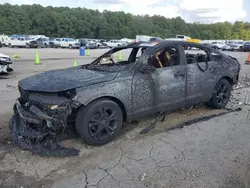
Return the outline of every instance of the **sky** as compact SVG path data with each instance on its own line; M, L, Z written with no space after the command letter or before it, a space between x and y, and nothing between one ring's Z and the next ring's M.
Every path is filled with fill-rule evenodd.
M170 18L179 16L183 18L186 22L194 22L209 23L222 22L226 21L233 22L238 20L242 21L246 21L250 22L250 0L52 0L0 0L0 3L21 4L40 4L44 6L58 6L79 7L83 7L93 9L97 9L100 11L106 10L117 11L123 11L127 13L131 13L137 15L143 15L147 14L151 16L156 14L164 16Z

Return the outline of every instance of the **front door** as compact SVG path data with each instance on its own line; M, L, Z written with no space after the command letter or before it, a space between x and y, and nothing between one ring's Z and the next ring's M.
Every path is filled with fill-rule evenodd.
M182 63L184 62L181 57L180 50L177 46L166 46L156 51L158 52L153 52L152 56L157 58L148 60L148 64L154 67L155 71L148 73L142 73L141 71L137 71L133 77L132 88L132 103L134 111L134 116L145 116L145 115L161 111L172 111L170 110L181 108L185 106L186 78L186 65Z

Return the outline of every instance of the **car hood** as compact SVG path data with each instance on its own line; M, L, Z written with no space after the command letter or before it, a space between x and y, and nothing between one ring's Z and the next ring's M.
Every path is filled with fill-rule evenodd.
M19 81L18 85L24 90L28 91L43 92L58 92L76 88L87 86L103 82L109 81L115 78L118 72L114 73L99 71L97 71L84 69L80 67L75 67L77 68L69 68L65 69L48 71L40 74L29 77Z

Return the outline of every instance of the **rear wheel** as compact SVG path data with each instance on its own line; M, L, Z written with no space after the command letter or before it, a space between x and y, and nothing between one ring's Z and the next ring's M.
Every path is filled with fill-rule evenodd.
M79 111L77 115L76 122L76 128L77 132L86 143L90 145L98 146L103 145L109 142L115 138L119 134L122 127L123 119L123 114L118 104L113 101L106 99L102 99L94 101L85 107L82 107Z
M70 43L69 48L70 49L72 49L72 45Z
M232 89L232 85L225 79L221 79L217 84L213 91L212 98L210 100L209 104L213 107L217 109L219 109L224 108L227 104L230 98Z

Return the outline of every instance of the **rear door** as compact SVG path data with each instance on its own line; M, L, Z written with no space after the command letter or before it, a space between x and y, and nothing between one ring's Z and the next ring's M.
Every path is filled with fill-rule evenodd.
M204 102L208 101L210 97L216 83L217 82L220 69L218 62L213 59L212 58L210 53L208 49L204 47L204 48L201 47L194 44L185 44L185 46L182 45L183 49L185 53L185 59L187 66L187 96L186 101L187 105L190 105L195 104L200 102Z

